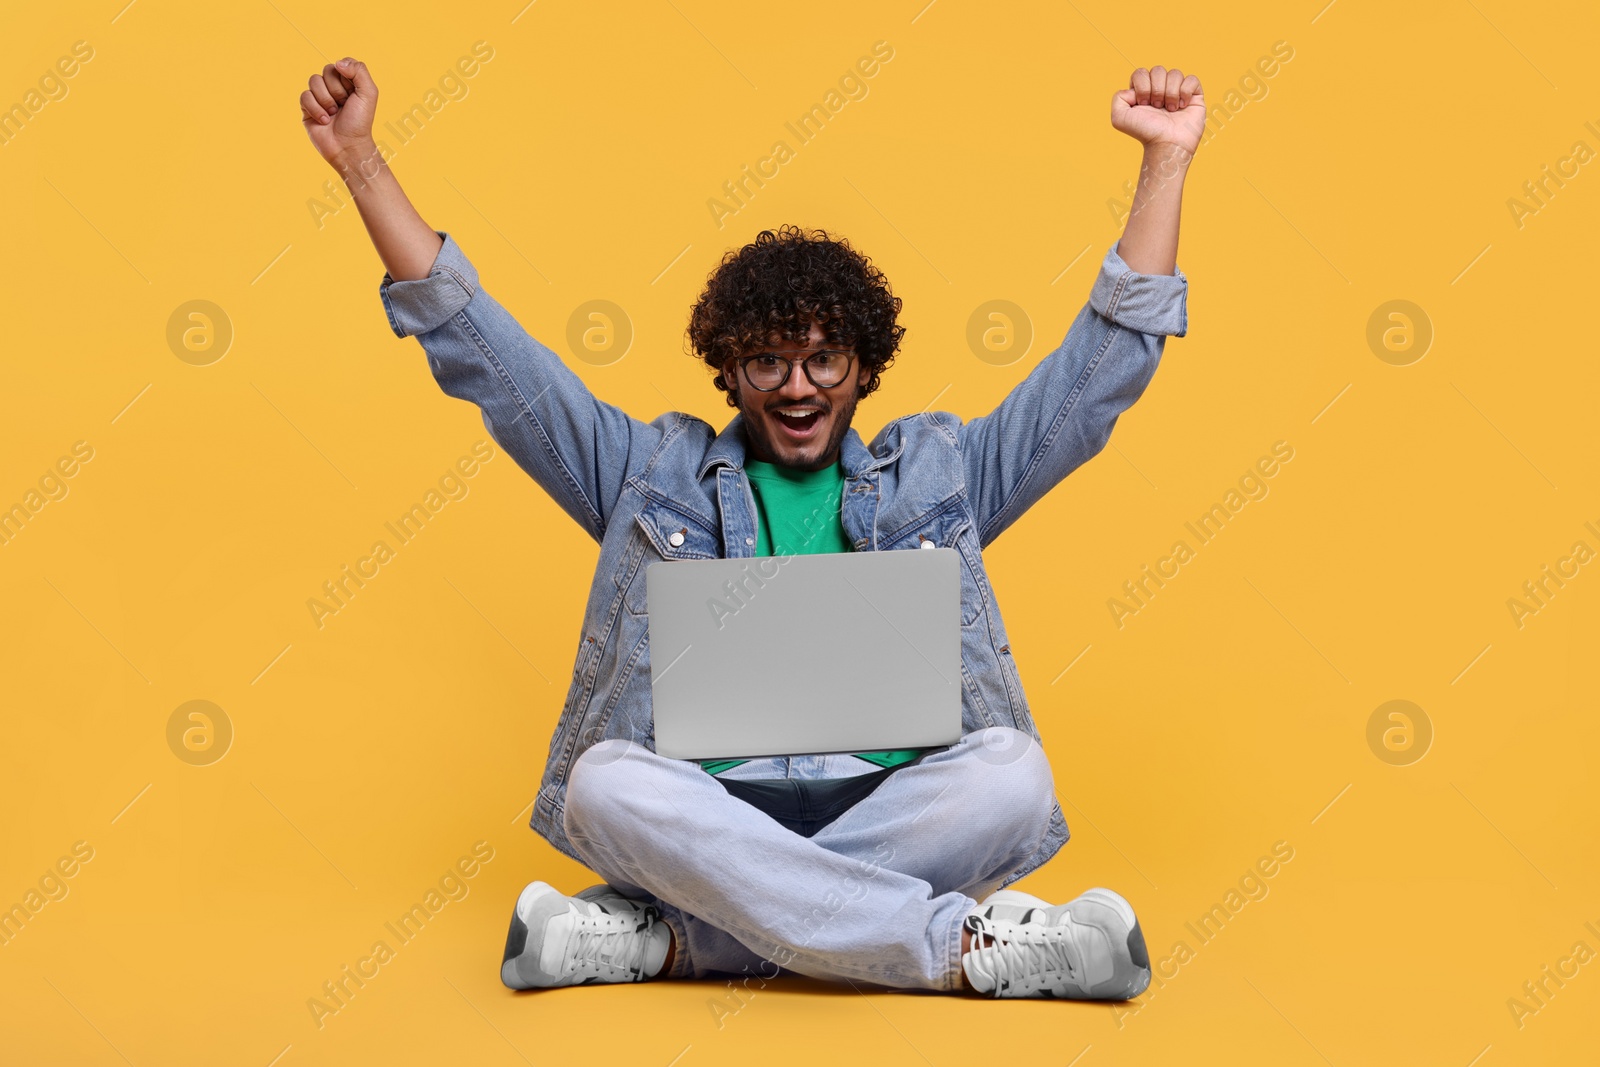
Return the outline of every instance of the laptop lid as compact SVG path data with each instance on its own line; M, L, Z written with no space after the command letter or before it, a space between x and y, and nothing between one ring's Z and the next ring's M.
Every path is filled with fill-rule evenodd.
M647 568L647 602L656 751L671 758L698 759L873 751L955 744L961 735L959 558L956 549L911 550L659 562Z

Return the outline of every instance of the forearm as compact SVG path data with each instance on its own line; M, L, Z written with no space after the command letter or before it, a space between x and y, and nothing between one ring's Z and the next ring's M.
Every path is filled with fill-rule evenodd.
M1171 275L1175 273L1183 186L1193 155L1180 146L1158 141L1145 146L1140 174L1126 227L1117 252L1133 271L1146 274Z
M358 150L351 150L330 161L345 181L373 243L389 275L396 281L416 280L428 277L442 244L441 238L421 217L409 200L376 147L370 143Z

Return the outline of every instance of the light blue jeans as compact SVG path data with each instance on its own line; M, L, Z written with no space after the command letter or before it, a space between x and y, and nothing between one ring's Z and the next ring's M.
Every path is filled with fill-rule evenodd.
M630 740L610 739L592 746L576 761L568 788L564 830L588 866L622 894L654 904L675 935L676 953L669 979L731 974L771 979L783 969L821 979L856 981L895 988L958 991L962 922L977 900L999 887L1040 847L1055 802L1052 772L1040 746L1027 732L991 726L893 772L877 789L809 839L791 831L729 792L695 763L665 758ZM763 759L732 768L726 777L848 777L878 768L847 755Z

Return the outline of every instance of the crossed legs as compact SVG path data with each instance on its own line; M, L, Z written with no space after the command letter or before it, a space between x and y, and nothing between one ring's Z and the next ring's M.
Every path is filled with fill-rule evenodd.
M654 904L673 933L674 955L666 978L728 973L773 976L779 967L817 978L946 991L961 990L962 922L972 907L1033 853L1045 834L1054 794L1050 767L1038 743L1022 731L994 727L964 735L960 742L892 773L876 790L810 839L794 833L725 789L695 764L662 757L633 742L613 739L591 747L575 764L567 786L565 826L568 836L587 864L620 893Z

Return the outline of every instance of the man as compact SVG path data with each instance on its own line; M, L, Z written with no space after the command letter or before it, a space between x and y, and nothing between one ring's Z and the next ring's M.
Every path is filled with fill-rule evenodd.
M826 979L995 996L1128 999L1145 990L1151 972L1134 909L1114 891L1096 888L1061 906L1003 888L1040 866L1064 844L1068 834L980 552L1067 474L1101 450L1117 418L1151 381L1167 336L1186 334L1186 278L1175 267L1182 183L1204 127L1200 82L1178 70L1140 68L1112 99L1112 124L1145 146L1132 212L1065 339L990 415L965 421L941 411L895 419L867 446L849 424L899 348L898 301L880 272L844 242L786 226L725 257L693 311L688 336L738 413L722 431L680 412L643 423L597 397L479 286L477 273L453 238L423 223L371 139L378 90L364 65L349 58L326 67L300 98L304 125L317 150L344 175L387 272L379 291L394 333L417 337L444 392L479 405L492 436L601 546L570 685L530 823L558 849L594 868L607 882L569 897L537 881L517 900L500 974L513 989L724 974L772 978L782 969ZM657 560L752 557L801 551L884 551L926 546L957 548L962 558L963 738L935 750L692 762L655 754L643 574ZM826 670L807 661L803 633L773 651L773 685L810 685L826 700Z

